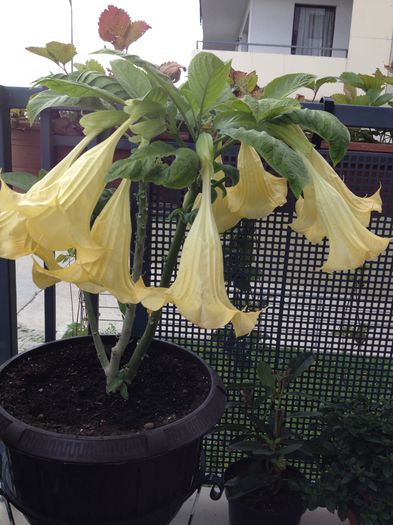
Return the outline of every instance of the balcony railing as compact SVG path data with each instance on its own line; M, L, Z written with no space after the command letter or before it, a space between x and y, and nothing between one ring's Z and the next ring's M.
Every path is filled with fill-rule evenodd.
M196 50L203 49L230 50L242 52L248 52L250 48L258 47L258 52L266 52L271 53L270 49L272 48L277 49L277 54L282 50L289 50L291 54L314 56L329 56L327 57L337 56L343 58L347 58L348 54L348 49L344 48L326 47L312 47L288 45L284 44L261 43L245 42L238 40L197 40L196 45Z

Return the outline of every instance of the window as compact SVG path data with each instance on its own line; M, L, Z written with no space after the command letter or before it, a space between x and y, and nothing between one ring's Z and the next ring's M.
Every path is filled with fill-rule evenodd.
M302 55L329 56L333 55L332 54L335 18L335 7L328 7L296 4L295 7L293 28L291 53Z

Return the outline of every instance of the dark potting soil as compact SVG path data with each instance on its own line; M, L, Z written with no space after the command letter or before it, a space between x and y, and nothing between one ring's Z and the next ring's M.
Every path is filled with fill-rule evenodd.
M206 397L210 389L209 378L205 376L200 366L188 359L164 350L152 349L143 361L139 372L129 389L129 400L124 400L118 393L107 394L105 388L105 377L92 346L86 349L86 342L82 349L75 345L62 349L57 348L38 355L32 355L16 363L3 373L0 382L0 404L10 414L28 424L51 431L75 435L94 436L118 435L151 429L176 421L197 408Z

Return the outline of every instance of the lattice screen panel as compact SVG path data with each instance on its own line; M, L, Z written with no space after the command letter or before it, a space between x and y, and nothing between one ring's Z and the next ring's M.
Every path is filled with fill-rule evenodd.
M321 400L364 393L373 398L392 396L393 365L391 357L393 336L392 317L393 248L389 248L377 261L366 263L363 268L353 271L329 274L318 271L328 254L328 244L314 245L288 227L294 216L294 201L266 219L255 221L245 220L223 236L224 265L229 297L237 307L253 309L266 307L254 332L248 336L236 339L230 326L218 331L201 330L186 321L170 306L165 310L158 337L181 344L201 355L219 373L226 384L254 377L255 364L261 357L273 366L281 366L301 351L313 351L318 356L315 365L303 377L295 388L306 392L316 400L294 398L288 402L297 410L315 408ZM349 152L337 169L351 189L360 196L373 194L382 184L383 215L374 214L370 228L379 235L393 238L393 156ZM168 220L168 214L179 205L171 192L153 188L151 196L151 283L158 284L163 262L176 222ZM225 441L221 433L207 438L207 470L220 473L228 457ZM308 420L299 420L293 422L294 428L307 434ZM233 423L241 422L241 415L235 410L226 414L225 419Z

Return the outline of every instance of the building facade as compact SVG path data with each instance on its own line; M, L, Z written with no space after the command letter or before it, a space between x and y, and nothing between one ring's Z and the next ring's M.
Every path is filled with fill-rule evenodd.
M393 56L393 0L287 0L200 0L203 40L198 43L198 48L214 51L223 60L233 59L233 68L244 71L257 71L261 86L283 74L298 72L312 73L319 77L330 76L337 76L346 71L372 74L378 66L383 71L385 64L391 63ZM332 86L325 85L321 94L332 94Z

